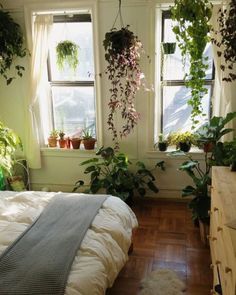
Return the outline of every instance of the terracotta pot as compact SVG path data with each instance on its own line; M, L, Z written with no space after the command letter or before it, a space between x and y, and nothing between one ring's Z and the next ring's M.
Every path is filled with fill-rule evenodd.
M211 142L206 142L208 143L204 143L203 148L203 149L205 153L212 152L214 144Z
M93 150L95 146L96 139L92 138L90 139L84 139L83 142L85 150Z
M71 142L73 149L79 149L80 147L81 139L79 138L73 138L72 137Z
M48 140L48 146L51 147L57 147L57 139L53 137L49 137Z
M64 139L59 139L59 144L60 148L65 148L66 146L66 140Z

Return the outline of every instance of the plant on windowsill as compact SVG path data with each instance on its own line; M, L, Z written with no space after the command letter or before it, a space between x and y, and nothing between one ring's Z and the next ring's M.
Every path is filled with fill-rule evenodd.
M57 147L58 131L54 129L50 132L50 134L48 138L48 146L51 147Z
M168 146L168 140L166 139L165 138L163 134L161 132L158 137L158 141L154 146L154 147L158 147L159 151L166 151Z
M6 81L7 85L8 85L16 78L15 75L22 77L25 68L17 63L15 63L16 58L21 58L25 57L27 52L26 48L24 48L23 44L24 40L23 38L23 34L19 25L19 24L15 23L11 16L10 17L9 12L3 11L2 5L0 3L0 30L1 34L0 51L0 75L2 75ZM9 72L12 68L14 64L14 69L16 74L12 76Z
M172 133L168 136L168 140L170 143L170 145L175 145L177 150L179 149L184 152L188 152L190 149L193 143L194 146L196 142L196 138L194 134L189 131L185 131L187 132L176 132Z
M59 136L59 140L58 140L60 148L65 148L66 146L66 139L64 138L65 134L61 129L58 134Z
M90 174L90 181L89 188L84 192L95 194L102 189L107 193L118 197L125 201L130 205L132 205L134 196L136 191L140 196L144 197L148 189L156 193L159 191L155 183L155 178L151 171L147 169L143 162L136 162L137 171L133 172L130 167L132 164L124 153L117 153L113 148L109 147L106 148L102 147L97 151L96 155L100 156L100 158L92 158L81 163L81 165L86 165L85 174ZM75 191L85 184L83 180L78 180L75 184L74 191ZM159 167L164 170L164 161L157 163L155 167Z
M79 149L80 147L81 142L81 138L79 137L72 137L71 140L71 142L73 149Z
M7 176L11 175L13 166L16 161L15 158L15 153L18 147L22 149L22 144L20 139L16 133L12 130L7 127L1 122L0 123L0 190L4 189L5 184L4 183L4 177Z
M201 102L203 97L207 92L207 89L204 84L205 73L208 67L207 62L207 58L203 56L204 51L207 44L210 40L209 33L211 28L209 23L212 13L212 4L206 0L175 0L174 6L171 8L172 19L178 23L173 28L173 32L175 33L179 48L180 48L183 62L185 64L187 57L190 61L190 67L189 71L185 76L185 85L191 89L191 97L188 101L188 104L192 107L191 116L193 124L193 130L197 123L199 123L196 117L202 114L202 106Z
M227 82L231 82L236 80L236 73L235 75L236 63L236 5L235 0L231 0L228 4L227 8L223 9L219 9L217 23L218 21L218 29L212 27L212 30L215 35L212 39L213 44L214 44L218 47L217 54L220 58L223 54L224 59L224 63L220 67L222 71L226 72L226 76L224 76L222 80Z
M95 146L96 140L93 136L93 132L89 129L86 129L82 130L82 140L85 150L93 150Z
M66 65L67 65L72 69L75 71L79 63L78 56L78 45L73 42L68 40L64 40L64 41L59 42L56 47L57 67L58 65L59 70L63 70L65 66Z

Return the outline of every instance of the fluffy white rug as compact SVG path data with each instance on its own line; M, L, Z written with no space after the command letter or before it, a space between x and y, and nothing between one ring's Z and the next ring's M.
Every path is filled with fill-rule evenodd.
M183 295L186 288L184 283L180 280L175 272L171 270L165 269L161 269L156 271L151 272L148 276L141 281L141 290L139 294L140 295Z

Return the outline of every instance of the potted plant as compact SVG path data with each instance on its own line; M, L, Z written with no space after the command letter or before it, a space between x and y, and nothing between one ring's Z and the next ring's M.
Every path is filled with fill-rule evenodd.
M143 75L139 64L142 47L142 44L138 38L133 32L129 30L129 25L118 30L114 28L111 31L106 33L103 43L105 50L105 59L108 64L105 71L111 84L110 90L110 97L108 105L109 109L108 122L108 128L112 133L113 137L113 141L115 141L118 147L118 136L123 137L127 136L138 122L139 116L135 108L135 97L138 90L142 83ZM114 122L114 117L116 112L120 112L123 123L122 128L119 132Z
M157 146L160 152L161 151L166 151L168 146L168 140L164 138L164 136L161 132L158 137L158 141L155 145L155 147Z
M48 138L48 146L51 147L57 147L57 145L58 131L55 129L54 129L50 132L50 136Z
M141 196L145 196L147 189L157 193L158 189L155 183L155 178L151 171L147 169L143 162L137 162L136 165L137 169L134 173L130 167L132 164L124 153L118 153L111 147L106 148L101 147L96 154L101 158L93 158L83 162L80 164L87 166L84 172L91 175L89 187L85 192L95 194L101 189L105 189L106 193L119 197L131 205L133 201L134 193L137 192ZM75 185L74 191L84 185L84 180L78 180ZM155 165L164 169L164 162L162 161Z
M65 148L66 144L66 139L64 138L65 134L61 129L58 134L59 136L59 140L58 140L60 148Z
M191 88L191 97L188 101L188 103L192 108L191 115L193 126L198 123L196 117L202 114L202 107L201 103L203 96L208 92L204 81L205 73L208 67L206 62L207 58L203 56L204 51L207 44L210 40L209 33L211 28L209 23L212 13L212 4L207 0L175 0L174 5L171 10L172 18L177 23L173 28L173 32L175 33L179 48L180 48L184 65L187 58L189 56L190 64L189 72L185 74L185 85Z
M6 81L7 85L11 83L13 79L16 78L12 71L12 65L14 65L15 74L22 78L25 68L16 62L17 58L22 58L26 56L27 51L23 45L24 41L23 34L19 25L19 24L15 23L11 16L10 17L9 12L4 11L0 3L0 30L1 34L0 51L0 73Z
M85 149L88 150L93 150L95 145L96 140L93 136L93 134L91 130L89 129L84 129L82 132L82 141Z
M11 129L10 129L6 126L0 121L0 190L4 189L5 187L5 182L4 180L5 176L11 175L12 171L12 168L15 162L16 161L14 157L16 151L18 147L22 148L22 144L20 139L16 133Z
M59 69L62 70L63 70L66 64L75 71L79 63L78 56L78 45L73 42L68 40L64 40L64 41L59 42L56 47L56 51L57 63Z
M80 147L81 142L81 138L77 137L72 137L70 140L70 141L72 145L73 149L79 149Z
M185 131L187 132L175 132L169 135L169 140L171 145L175 145L176 147L176 149L180 149L181 151L188 152L193 144L195 144L195 135L189 131Z
M236 61L236 21L236 8L235 1L231 0L225 9L219 9L218 14L218 29L212 28L212 30L215 35L212 39L213 44L215 44L218 48L217 53L220 58L223 54L224 59L224 63L220 67L222 71L227 71L225 75L222 80L227 82L231 82L236 80L236 75L234 70Z
M162 47L162 50L163 54L174 54L176 49L176 42L163 42L161 43Z

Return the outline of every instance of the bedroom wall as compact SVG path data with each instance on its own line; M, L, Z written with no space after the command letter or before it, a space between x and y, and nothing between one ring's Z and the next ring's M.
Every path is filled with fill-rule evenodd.
M157 161L165 160L166 164L166 172L156 171L157 182L161 192L155 197L181 198L180 192L184 185L190 184L190 180L184 173L177 170L180 163L182 163L183 159L171 159L165 153L161 153L153 150L153 143L152 139L153 129L153 93L140 91L137 96L137 109L141 114L141 119L133 134L123 141L120 149L128 154L132 162L139 160L144 161L150 169L153 167ZM32 189L39 190L46 187L51 190L71 191L76 180L80 179L84 179L83 168L79 165L84 160L94 156L94 152L71 150L58 150L42 149L42 169L30 170ZM25 128L27 123L25 117L27 110L26 102L29 91L29 60L25 58L24 63L26 71L22 79L18 78L10 86L5 86L5 82L0 77L0 119L17 132L25 143L27 139ZM122 10L123 18L125 23L131 25L131 29L137 34L144 45L145 51L153 57L154 53L152 50L154 43L152 36L154 24L154 20L152 20L153 10L152 1L138 0L134 1L130 0L122 1ZM98 19L99 43L97 46L100 56L101 69L105 68L104 52L102 46L102 41L105 34L111 27L117 14L118 0L100 0L98 3ZM101 82L103 141L104 146L112 145L111 136L106 127L108 87L106 78L102 78ZM40 1L8 0L2 0L3 7L9 9L13 17L21 26L25 32L24 11L23 7L25 3ZM142 65L147 78L151 81L151 74L152 68L146 60ZM198 151L192 155L197 159L202 160L202 155Z

